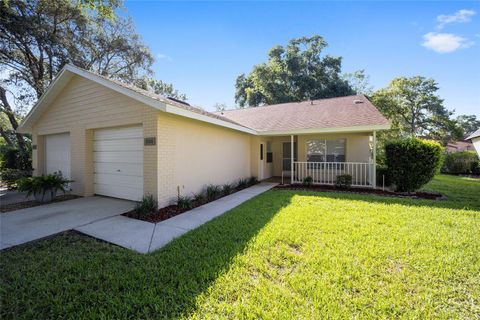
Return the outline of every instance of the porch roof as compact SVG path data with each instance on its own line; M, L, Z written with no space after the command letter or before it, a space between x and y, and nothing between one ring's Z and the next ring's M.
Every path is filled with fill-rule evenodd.
M290 134L324 132L357 131L367 131L389 129L389 122L364 95L354 95L351 96L281 104L224 111L216 113L222 116L242 125L256 130L258 134Z

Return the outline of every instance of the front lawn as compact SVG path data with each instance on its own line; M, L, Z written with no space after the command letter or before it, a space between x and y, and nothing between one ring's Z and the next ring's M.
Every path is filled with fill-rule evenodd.
M439 175L427 188L447 194L448 199L441 201L402 199L365 195L273 190L259 196L149 255L142 255L80 235L71 233L1 252L1 318L45 319L50 318L195 318L271 318L275 319L350 318L476 318L480 313L480 180Z

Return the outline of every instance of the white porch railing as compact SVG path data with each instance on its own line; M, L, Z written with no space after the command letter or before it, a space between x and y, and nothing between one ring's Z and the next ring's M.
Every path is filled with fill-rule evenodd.
M293 164L293 183L302 183L305 177L311 177L313 181L313 184L324 184L331 185L335 184L337 175L348 174L352 176L352 186L363 187L373 187L374 183L374 174L373 163L359 162L301 162L295 161Z

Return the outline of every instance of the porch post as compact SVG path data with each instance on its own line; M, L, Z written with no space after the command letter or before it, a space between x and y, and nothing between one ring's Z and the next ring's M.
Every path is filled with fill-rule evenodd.
M376 131L373 131L373 187L376 188L376 150L377 152L376 145Z
M295 136L291 135L291 184L293 184L294 180L294 137Z

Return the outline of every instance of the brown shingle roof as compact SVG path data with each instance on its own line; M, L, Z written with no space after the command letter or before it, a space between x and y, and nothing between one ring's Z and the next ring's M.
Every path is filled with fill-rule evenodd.
M242 125L260 131L285 131L307 129L318 129L381 125L389 125L388 121L364 95L349 96L309 101L279 104L259 107L254 107L225 111L217 113Z

